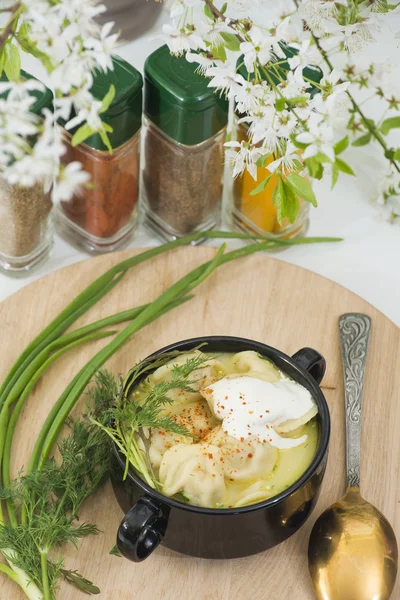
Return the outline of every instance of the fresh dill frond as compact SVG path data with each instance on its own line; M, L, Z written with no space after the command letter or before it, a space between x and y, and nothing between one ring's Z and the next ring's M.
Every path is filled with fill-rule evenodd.
M109 467L110 440L104 431L93 424L93 418L106 426L117 387L114 376L105 371L101 371L96 375L94 384L89 390L86 412L81 419L69 419L70 434L58 444L60 459L58 465L54 458L50 459L40 468L27 475L21 473L6 489L0 489L0 499L12 500L20 512L23 508L27 517L25 523L12 527L5 523L0 523L0 549L13 565L23 570L40 587L42 583L42 556L46 555L47 565L47 574L50 590L54 595L57 585L57 581L62 577L82 591L93 594L98 592L96 587L77 572L65 570L62 560L53 559L53 551L66 543L71 543L76 547L80 539L98 533L97 527L89 523L78 523L78 512L82 504L97 488L107 476ZM47 557L52 553L52 561Z
M197 393L199 388L198 384L201 378L196 378L196 372L205 367L209 361L209 357L200 353L188 357L183 363L173 361L185 353L176 351L148 358L134 366L122 382L115 396L115 406L110 410L111 426L98 423L102 430L107 432L126 459L124 478L127 474L130 463L147 483L154 488L158 487L149 456L149 443L144 431L150 429L162 428L173 433L185 436L192 435L184 426L176 422L174 418L165 413L165 407L173 403L170 393L177 390L189 393ZM156 383L151 382L149 375L159 368L172 362L168 378ZM138 395L134 392L139 387L140 391ZM191 352L199 349L195 348Z

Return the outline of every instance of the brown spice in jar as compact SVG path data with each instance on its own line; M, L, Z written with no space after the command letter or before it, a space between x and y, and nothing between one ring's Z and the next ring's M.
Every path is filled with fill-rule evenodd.
M139 152L140 132L126 143L114 150L112 155L107 151L94 150L84 144L72 148L70 142L70 136L65 133L65 139L67 143L67 151L61 160L65 164L75 161L81 162L83 170L90 174L90 188L85 188L70 200L61 203L63 211L68 218L91 235L101 238L110 238L119 232L129 221L136 206L138 198L139 158Z
M220 204L222 192L222 176L224 153L224 137L223 133L197 146L181 146L170 141L156 128L150 124L146 132L145 143L145 169L143 175L144 190L148 205L155 215L180 234L187 234L201 227L204 222L218 210Z
M50 192L45 194L42 182L29 187L9 185L5 180L0 178L0 253L8 257L21 257L29 255L41 244L47 231L47 222L52 206Z

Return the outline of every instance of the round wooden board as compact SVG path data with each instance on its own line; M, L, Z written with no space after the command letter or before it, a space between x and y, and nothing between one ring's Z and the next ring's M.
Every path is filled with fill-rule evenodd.
M322 387L330 407L333 425L328 466L318 505L308 523L288 541L275 549L253 557L228 561L207 561L184 556L160 548L143 564L135 564L109 555L122 514L108 484L86 503L81 512L81 520L93 522L105 533L84 540L78 551L68 548L66 559L67 568L77 569L100 587L102 600L251 600L309 600L313 598L307 567L307 545L310 529L318 514L344 493L344 397L337 322L340 314L351 311L365 312L372 317L373 327L365 386L363 422L362 488L363 495L386 514L400 538L400 438L398 431L400 420L400 337L398 328L369 304L340 286L313 273L263 255L257 255L223 266L196 290L196 298L137 333L108 363L109 370L124 373L138 360L170 342L199 335L228 334L252 338L277 347L290 355L303 346L313 346L327 358L327 371ZM112 265L131 255L130 250L96 258L62 269L26 287L0 305L1 341L0 375L4 376L14 360L33 337L74 297L91 281ZM78 321L82 325L127 308L150 301L190 269L214 256L215 249L185 247L160 256L133 269L114 290ZM14 473L26 463L39 429L53 403L79 368L104 344L104 340L78 349L60 359L47 373L34 390L20 420L13 452ZM2 578L1 597L8 600L19 600L25 598L16 586ZM76 600L82 596L74 588L62 583L58 596L59 600ZM400 598L399 579L392 598Z

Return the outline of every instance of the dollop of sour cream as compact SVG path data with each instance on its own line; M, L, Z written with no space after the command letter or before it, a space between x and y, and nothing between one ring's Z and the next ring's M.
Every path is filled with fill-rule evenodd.
M251 436L256 436L260 441L269 443L279 449L291 448L303 444L307 438L306 434L297 438L287 438L280 436L273 428L287 421L300 418L314 408L315 404L309 391L299 383L288 379L283 379L276 382L269 382L255 377L243 376L237 377L226 377L209 386L203 392L215 414L222 422L222 427L225 433L242 441Z

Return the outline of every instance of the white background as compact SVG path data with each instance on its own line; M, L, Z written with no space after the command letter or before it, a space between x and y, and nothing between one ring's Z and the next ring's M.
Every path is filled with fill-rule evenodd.
M374 157L374 151L362 149L350 149L344 157L357 169L358 179L343 175L334 190L330 191L329 181L318 182L314 187L320 207L311 210L311 220L308 235L317 236L327 235L345 237L341 243L293 247L273 257L307 268L341 284L359 295L375 306L396 323L400 325L400 227L389 224L379 218L377 208L370 203L382 174L381 164ZM15 278L0 273L0 301L35 279L62 267L87 258L87 254L72 247L56 235L51 257L32 273L27 276ZM151 32L132 42L118 47L118 53L142 72L145 58L162 42L150 38L159 32L167 17L163 13ZM400 51L395 44L389 46L384 31L378 36L378 42L367 52L375 58L384 59ZM142 247L160 243L153 235L141 227L128 248ZM28 60L24 65L27 70L39 75Z

